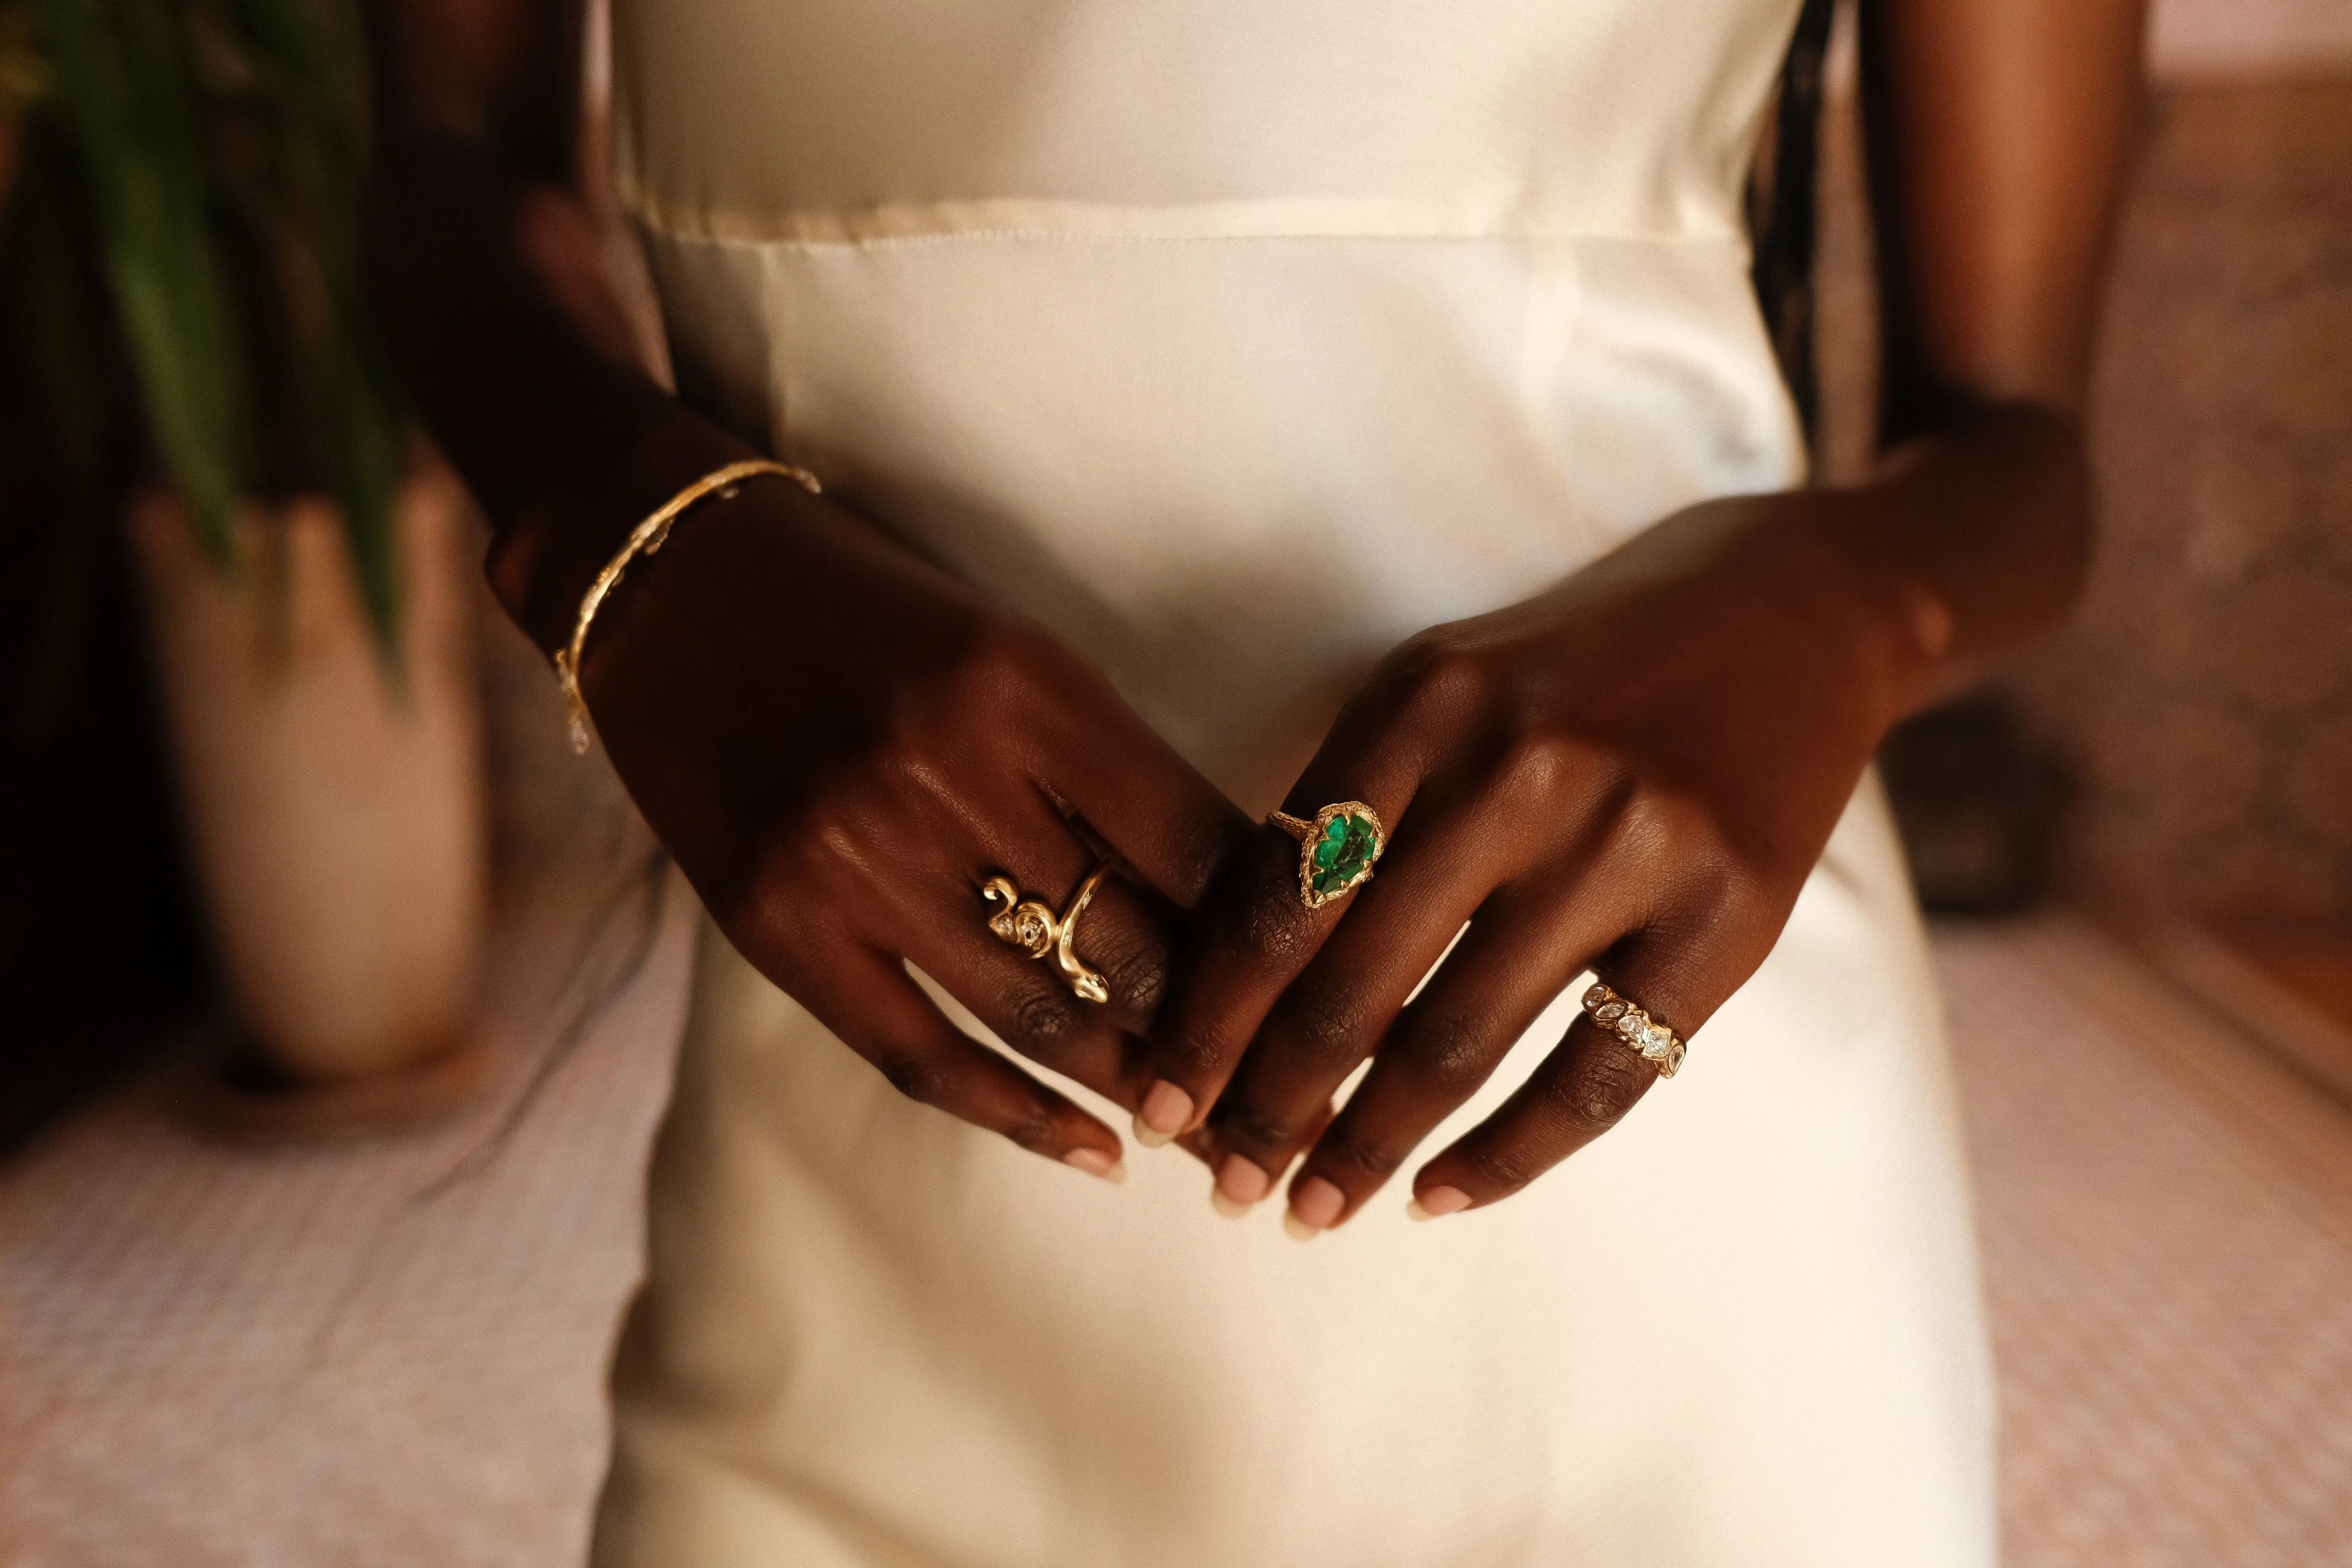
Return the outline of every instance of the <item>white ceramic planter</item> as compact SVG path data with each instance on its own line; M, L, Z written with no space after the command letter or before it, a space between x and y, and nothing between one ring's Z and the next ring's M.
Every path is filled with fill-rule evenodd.
M474 569L466 501L446 469L426 466L404 489L397 512L404 572L403 680L390 681L365 619L337 513L323 500L297 502L279 526L247 520L241 573L225 579L204 556L178 500L158 490L139 497L128 512L193 858L238 1023L283 1070L311 1083L346 1083L445 1060L471 1044L485 931L488 874L484 792L469 588Z

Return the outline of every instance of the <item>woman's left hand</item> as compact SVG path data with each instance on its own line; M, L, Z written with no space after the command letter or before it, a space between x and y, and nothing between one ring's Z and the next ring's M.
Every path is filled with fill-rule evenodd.
M1854 563L1834 542L1854 524L1855 492L1811 492L1713 501L1671 518L1535 600L1420 634L1390 655L1347 705L1285 804L1299 818L1342 800L1370 804L1391 834L1374 879L1315 911L1302 905L1297 841L1268 827L1211 897L1190 969L1161 1015L1139 1136L1209 1127L1224 1207L1256 1202L1311 1142L1289 1194L1293 1225L1322 1230L1348 1219L1489 1076L1525 1030L1587 968L1686 1038L1754 972L1772 946L1879 740L1917 688L1916 599ZM1492 1203L1514 1193L1622 1119L1656 1076L1643 1058L1581 1016L1520 1090L1418 1173L1416 1200L1431 1215ZM1333 1095L1368 1055L1370 1071L1335 1118Z

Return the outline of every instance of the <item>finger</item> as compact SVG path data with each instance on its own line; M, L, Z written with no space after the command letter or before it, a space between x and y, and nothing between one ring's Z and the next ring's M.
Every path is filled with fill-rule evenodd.
M1105 1005L1081 1000L1049 959L1034 961L1025 951L1002 943L987 928L977 889L961 889L972 910L970 929L933 931L911 944L908 957L1010 1049L1100 1094L1130 1111L1139 1103L1146 1067L1143 1040L1118 1026Z
M1424 806L1415 812L1416 832L1380 861L1380 876L1353 894L1353 907L1275 1004L1215 1105L1210 1122L1232 1157L1219 1167L1220 1188L1231 1205L1255 1202L1329 1120L1333 1096L1381 1040L1415 987L1433 968L1493 887L1496 868L1484 864L1491 842L1475 814L1444 814Z
M1559 1045L1495 1112L1423 1167L1414 1179L1416 1209L1431 1217L1494 1203L1517 1192L1617 1124L1657 1079L1658 1069L1611 1031L1580 1014ZM1711 941L1704 925L1680 921L1656 923L1617 945L1600 967L1609 985L1687 1039L1751 973L1763 954L1746 951L1751 944Z
M1102 980L1105 1000L1088 1005L1118 1029L1138 1037L1147 1034L1166 997L1171 981L1182 912L1153 889L1137 887L1126 879L1123 867L1114 863L1097 884L1094 892L1075 921L1071 946L1073 956ZM985 922L992 910L982 897L982 882L971 881L962 889L984 938L1003 947ZM1038 972L1062 978L1063 973L1055 955L1034 963ZM1086 879L1083 874L1074 880L1066 877L1041 885L1074 889ZM1066 915L1070 906L1067 893L1056 908ZM1003 952L1017 955L1020 951L1004 945Z
M996 874L1010 878L1024 898L1044 904L1058 917L1070 912L1075 894L1103 858L1036 786L1016 775L960 793L925 831L936 849L922 874L883 879L890 896L887 919L867 921L861 934L885 950L904 951L1012 1047L1063 1071L1058 1043L1077 1032L1062 1016L1065 1002L1083 1007L1113 1030L1139 1035L1148 1029L1168 987L1180 911L1152 889L1135 886L1114 869L1101 879L1076 922L1072 953L1103 980L1104 1002L1078 1004L1053 954L1039 962L1003 942L987 923L995 910L981 889ZM1024 1021L1019 1006L1034 998L1037 1015ZM950 974L975 976L970 994Z
M1145 1050L1139 1036L1164 992L1178 910L1150 889L1135 889L1113 870L1103 878L1077 921L1073 952L1105 980L1108 998L1100 1004L1078 998L1050 953L1042 961L1002 941L986 923L993 910L982 897L982 877L956 875L943 867L935 878L890 884L900 894L889 927L920 934L900 940L913 962L1006 1046L1132 1111L1139 1101ZM990 792L940 831L967 834L978 841L961 857L969 866L1006 870L1023 889L1042 889L1041 900L1066 911L1072 893L1099 862L1100 849L1083 842L1051 801L1022 782ZM1187 1146L1204 1159L1197 1138Z
M1114 1182L1125 1179L1120 1141L1111 1129L1056 1091L957 1029L937 1008L896 958L845 940L797 977L793 994L821 1023L877 1068L901 1094L1007 1138L1024 1149Z
M929 956L913 955L913 962L1007 1047L1131 1111L1137 1108L1145 1077L1145 1044L1139 1037L1117 1027L1103 1005L1080 1000L1053 969L984 933L985 941L952 942ZM1176 1141L1178 1146L1214 1169L1208 1131L1204 1128Z
M1202 905L1191 954L1151 1035L1150 1075L1136 1129L1139 1139L1151 1144L1200 1124L1276 1000L1307 963L1368 884L1310 910L1300 888L1301 844L1279 828L1266 827L1255 833ZM1413 769L1392 765L1359 770L1360 789L1323 799L1353 799L1370 805L1389 834L1397 832L1416 781ZM1322 802L1306 805L1303 787L1286 808L1311 821Z
M1303 846L1280 827L1264 826L1251 834L1201 903L1189 962L1151 1036L1151 1075L1134 1130L1150 1145L1199 1127L1276 999L1310 961L1362 888L1310 907L1300 884ZM1359 801L1370 806L1391 840L1422 779L1423 758L1391 740L1391 706L1374 683L1347 704L1285 804L1286 814L1311 822L1327 802Z
M982 932L983 941L950 943L932 955L912 954L911 961L1009 1047L1131 1111L1138 1106L1145 1073L1145 1045L1139 1037L1114 1026L1101 1005L1080 1001L1053 970ZM1179 1142L1181 1146L1214 1169L1205 1129ZM994 996L993 1006L975 999Z
M1591 878L1580 889L1527 886L1503 889L1488 900L1428 984L1400 1013L1380 1042L1370 1070L1307 1153L1290 1186L1288 1224L1295 1235L1331 1228L1349 1218L1384 1184L1424 1139L1479 1089L1548 1007L1624 929L1633 912L1629 900L1607 898L1608 880Z
M1038 782L1075 812L1151 885L1183 910L1194 910L1219 873L1254 836L1254 824L1120 698L1099 673L1079 665L1066 674L1084 694L1039 726Z
M1415 1180L1414 1217L1434 1217L1494 1203L1518 1191L1617 1123L1655 1080L1655 1069L1635 1052L1584 1017L1579 1017L1563 1040L1496 1113L1424 1166Z

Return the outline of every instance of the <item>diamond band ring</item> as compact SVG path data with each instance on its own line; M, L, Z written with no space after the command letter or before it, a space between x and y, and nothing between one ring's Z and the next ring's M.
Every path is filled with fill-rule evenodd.
M1682 1064L1685 1054L1685 1043L1671 1029L1653 1019L1643 1008L1614 992L1606 984L1595 983L1582 997L1582 1007L1607 1033L1655 1066L1661 1078L1673 1078Z

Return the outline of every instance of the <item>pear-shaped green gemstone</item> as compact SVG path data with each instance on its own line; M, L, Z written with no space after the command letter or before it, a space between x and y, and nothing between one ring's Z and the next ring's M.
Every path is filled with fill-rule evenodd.
M1346 889L1367 871L1379 850L1379 836L1370 819L1351 812L1329 819L1317 840L1310 858L1315 869L1310 877L1309 887L1318 893L1329 894Z

